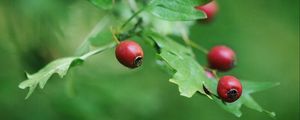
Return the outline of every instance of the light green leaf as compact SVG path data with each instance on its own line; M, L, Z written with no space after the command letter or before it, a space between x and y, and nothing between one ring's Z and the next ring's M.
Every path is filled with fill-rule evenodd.
M101 47L85 54L81 56L77 57L69 57L58 59L54 61L53 61L40 70L38 72L31 75L27 73L27 79L19 84L19 88L23 89L28 88L29 88L29 91L25 99L27 99L33 92L38 85L39 85L40 88L43 89L45 85L52 75L57 74L62 78L66 75L69 69L73 66L75 66L81 64L86 59L109 48L111 48L115 46L115 43L111 43L103 47Z
M152 0L149 5L147 10L155 16L159 17L159 18L172 21L186 21L191 20L204 19L206 18L206 14L203 12L195 9L195 6L199 5L199 0Z
M50 63L42 69L33 75L27 74L27 77L28 79L19 84L19 88L24 89L28 87L29 89L29 91L26 97L26 99L31 95L37 86L38 84L40 88L43 89L45 85L48 80L53 74L57 73L61 78L65 76L71 65L74 62L82 61L83 60L78 57L70 57L68 58L64 58L56 60Z

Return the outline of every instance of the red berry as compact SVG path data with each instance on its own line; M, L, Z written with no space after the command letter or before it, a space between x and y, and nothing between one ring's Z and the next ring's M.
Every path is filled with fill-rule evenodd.
M216 2L215 1L211 1L211 2L201 6L197 6L196 9L199 10L200 10L206 13L207 17L207 19L205 19L209 21L213 19L218 10L218 6Z
M115 53L117 59L120 63L129 68L134 68L139 67L142 63L142 61L144 56L143 51L139 44L133 41L127 40L120 42L116 48Z
M215 69L222 71L227 71L234 67L236 63L236 59L235 52L231 49L225 46L214 46L209 52L207 58L208 56L208 60L209 66L210 68Z
M220 98L221 99L226 102L228 102L230 103L235 101L240 98L240 97L242 93L242 86L238 79L232 76L224 76L219 80L217 88L217 92Z

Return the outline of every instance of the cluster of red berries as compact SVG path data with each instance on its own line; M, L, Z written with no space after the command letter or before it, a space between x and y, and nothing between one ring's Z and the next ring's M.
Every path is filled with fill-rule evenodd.
M207 56L209 67L209 68L224 72L229 70L233 68L234 67L236 63L236 59L235 52L231 49L225 46L214 46L209 52ZM242 93L242 86L238 79L236 77L232 76L224 76L220 78L218 82L217 91L219 98L226 102L233 102L240 98L240 97ZM212 1L209 3L201 6L197 6L196 9L202 11L206 13L207 17L208 18L204 20L207 22L211 21L214 17L218 10L218 6L216 2L217 1ZM208 72L207 76L210 78L215 77L210 73L212 72Z
M139 44L133 41L129 40L125 40L125 41L120 42L116 48L115 53L117 59L120 63L129 68L134 68L138 67L142 64L143 58L144 56L143 51ZM208 61L210 69L214 69L220 71L227 71L231 69L235 66L236 58L235 54L233 50L225 46L214 46L209 52L207 56ZM224 76L220 78L218 83L217 90L219 98L226 102L233 102L237 100L241 96L242 92L242 86L238 79L233 76ZM208 77L213 77L213 76L209 71L208 73Z
M133 41L129 40L126 40L119 43L116 48L115 53L117 60L123 65L129 68L134 68L138 67L142 64L144 55L142 49L139 44ZM209 52L207 56L208 64L209 64L209 68L214 69L220 71L227 71L231 69L235 66L236 60L235 52L231 49L225 46L214 46ZM233 76L224 76L220 78L218 82L217 91L219 98L226 102L233 102L240 98L240 97L242 93L242 86L238 79ZM215 1L213 1L205 5L196 7L196 9L201 10L207 14L207 18L206 20L210 21L214 16L217 11L217 5ZM214 77L213 74L208 73L208 77Z
M227 71L231 69L235 66L236 62L236 57L235 52L231 49L225 46L214 46L209 52L207 56L208 63L210 68L213 69L220 71ZM218 82L217 91L219 98L226 102L233 102L240 98L240 97L242 93L242 86L238 79L236 77L232 76L224 76L220 78ZM214 76L211 72L207 72L207 76L210 78L213 78Z

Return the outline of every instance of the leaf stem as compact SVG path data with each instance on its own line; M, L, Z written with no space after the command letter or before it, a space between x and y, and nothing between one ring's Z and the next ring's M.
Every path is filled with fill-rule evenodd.
M120 43L119 39L116 37L116 33L111 26L110 31L111 31L113 40L118 44Z
M81 57L79 58L84 60L91 56L95 55L108 49L112 48L117 44L113 42L114 43L111 43L102 47L96 49L81 56Z

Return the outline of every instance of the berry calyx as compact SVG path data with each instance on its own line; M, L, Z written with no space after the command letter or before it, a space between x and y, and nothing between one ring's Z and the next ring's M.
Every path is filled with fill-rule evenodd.
M208 78L215 78L215 76L213 72L214 71L209 70L205 70L205 73Z
M211 49L208 54L207 57L209 65L210 68L219 70L220 71L227 71L231 69L235 66L236 62L236 56L234 51L228 47L222 45L220 46L216 46Z
M226 102L232 103L233 102L240 98L240 97L242 94L242 86L238 79L233 76L224 76L219 80L217 88L217 92L220 98L221 99Z
M208 18L204 20L209 21L213 19L218 10L218 6L216 2L217 1L211 1L211 2L201 6L197 6L196 9L199 10L200 10L206 13L207 17Z
M210 79L215 78L215 76L213 72L214 71L208 70L210 69L205 69L205 73L208 79L209 78ZM207 95L211 95L211 93L203 84L203 89L204 91Z
M118 61L123 65L129 68L134 68L138 67L142 65L142 63L144 55L143 51L139 44L133 41L129 40L125 40L125 41L120 42L117 46L115 50L115 54Z

